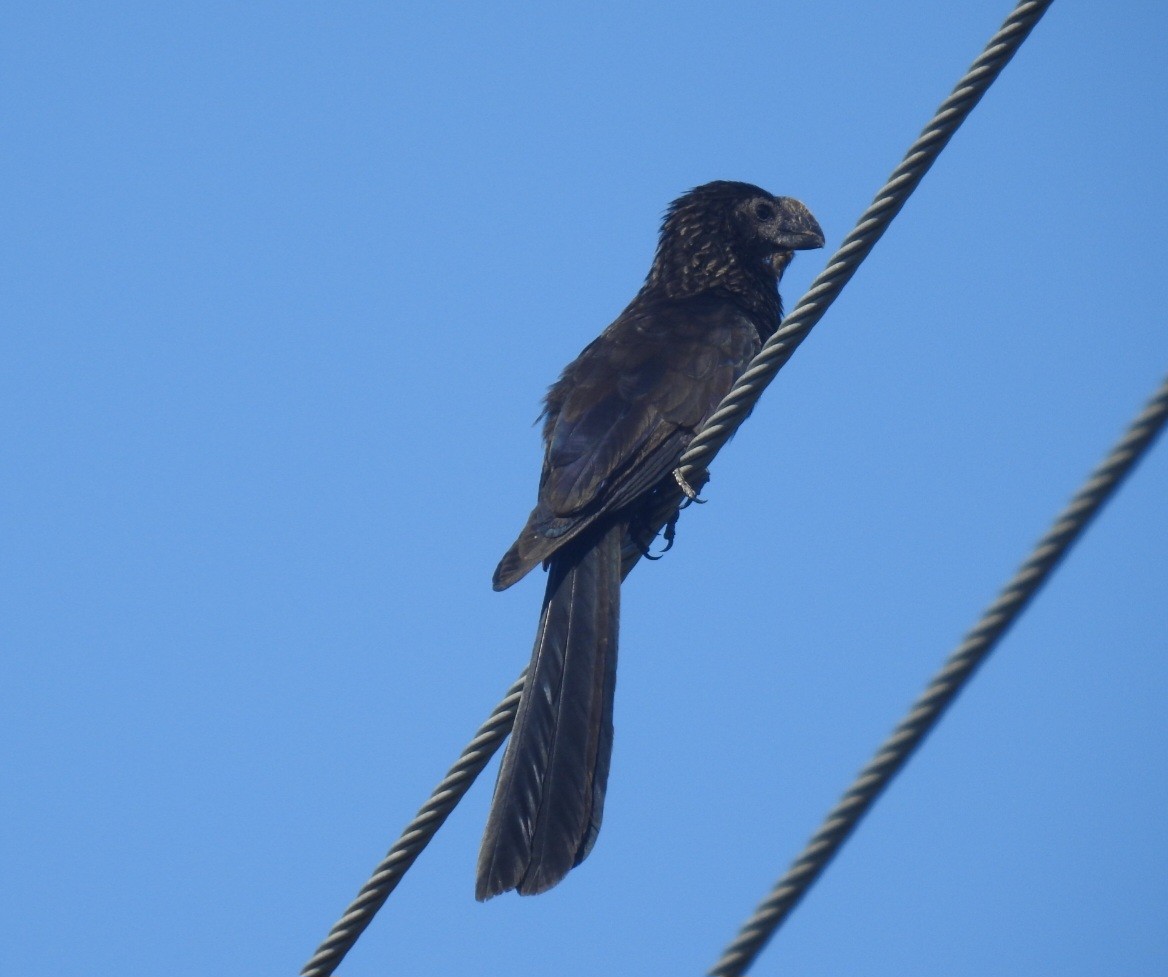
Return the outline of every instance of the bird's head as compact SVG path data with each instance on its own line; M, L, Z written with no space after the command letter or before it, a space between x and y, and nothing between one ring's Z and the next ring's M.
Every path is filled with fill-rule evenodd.
M744 271L753 278L760 270L765 278L779 278L796 250L822 248L825 236L809 209L795 198L775 196L754 185L731 181L715 181L692 189L671 204L665 216L650 281L686 283L682 291L690 292L720 285Z
M771 262L776 273L781 274L796 250L817 249L824 245L824 236L818 223L805 205L791 197L773 196L755 187L748 187L753 192L735 205L732 215L744 251L757 253L763 260Z

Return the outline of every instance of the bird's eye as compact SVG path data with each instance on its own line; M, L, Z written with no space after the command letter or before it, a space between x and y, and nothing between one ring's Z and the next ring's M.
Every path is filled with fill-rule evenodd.
M754 215L759 221L766 222L771 221L775 216L775 210L773 206L764 202L760 202L755 204L753 211Z

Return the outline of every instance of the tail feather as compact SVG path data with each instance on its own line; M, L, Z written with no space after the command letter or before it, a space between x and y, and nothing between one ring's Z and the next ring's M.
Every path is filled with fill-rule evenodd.
M523 895L549 890L588 855L600 827L612 744L612 715L619 618L622 524L614 524L583 536L553 557L533 654L512 734L501 767L479 857L476 897L482 900L515 887Z

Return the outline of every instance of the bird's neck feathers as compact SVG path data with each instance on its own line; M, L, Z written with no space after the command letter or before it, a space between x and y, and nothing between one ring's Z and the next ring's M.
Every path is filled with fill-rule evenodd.
M711 233L708 227L679 220L680 215L672 215L666 222L652 267L638 298L645 300L663 299L676 301L716 290L725 293L752 314L768 321L772 330L782 313L777 287L778 277L771 262L764 258L745 260L721 234Z

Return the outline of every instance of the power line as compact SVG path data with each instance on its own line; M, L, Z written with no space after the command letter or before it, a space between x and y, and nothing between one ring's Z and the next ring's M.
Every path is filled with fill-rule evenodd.
M301 972L302 977L329 977L352 947L404 875L490 760L512 727L526 673L525 669L477 732L426 802L405 829Z
M680 460L678 469L691 484L703 481L705 468L745 419L767 385L822 316L874 246L952 136L1030 32L1052 0L1022 0L935 115L825 268L700 430ZM523 678L521 674L406 829L301 972L303 977L330 977L404 875L491 758L511 728ZM672 499L663 499L663 511L670 510L682 499L680 489ZM626 558L625 574L638 557Z
M688 479L695 470L706 467L750 413L767 386L828 309L898 213L946 145L1029 34L1053 0L1021 0L939 108L823 270L696 435L679 461L679 472Z
M758 907L709 973L710 977L741 977L842 846L875 801L915 751L976 670L997 645L1090 522L1160 433L1168 419L1168 377L1119 441L1061 513L1020 568L942 666L902 720L850 786L782 878Z

